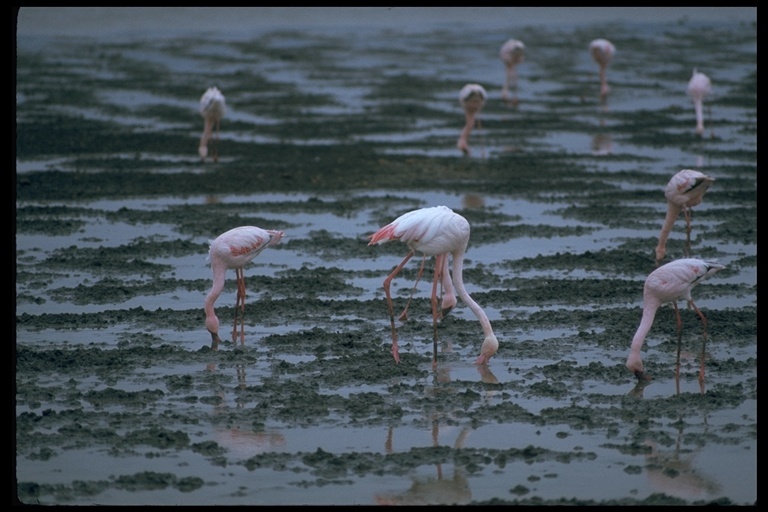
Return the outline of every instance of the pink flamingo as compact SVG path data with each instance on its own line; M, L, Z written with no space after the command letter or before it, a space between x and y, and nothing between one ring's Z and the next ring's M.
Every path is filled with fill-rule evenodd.
M665 196L667 200L667 213L659 237L658 244L655 250L657 266L665 257L667 240L674 223L682 211L686 220L686 256L690 251L690 238L692 213L691 208L700 204L704 195L715 179L696 170L683 169L671 177L665 189Z
M500 52L500 57L505 66L505 81L502 90L502 97L505 102L517 106L518 102L517 93L517 65L523 61L525 56L525 45L521 41L514 39L510 39L502 45ZM511 87L513 91L513 97L510 98L509 90Z
M704 132L703 111L703 101L711 92L711 79L704 74L694 69L690 80L687 87L687 92L694 104L696 119L696 133L701 136Z
M285 234L281 231L266 230L253 226L242 226L230 230L222 234L210 243L209 257L213 274L213 285L205 300L206 327L212 338L212 349L216 350L221 340L218 335L219 321L214 310L214 304L223 291L226 269L235 269L238 289L235 310L232 338L233 343L237 338L237 325L238 307L241 313L241 328L240 332L241 344L244 344L244 311L246 292L243 267L265 249L278 243Z
M225 99L220 90L216 87L209 87L201 97L199 110L204 120L204 129L198 148L200 157L204 161L208 154L208 141L211 139L214 126L216 131L214 141L213 159L215 163L218 159L217 147L219 138L220 122L226 111Z
M465 113L465 125L461 132L456 146L467 156L470 152L468 142L470 134L476 122L476 117L482 108L487 97L486 91L481 85L472 83L466 85L460 90L459 97L459 102ZM480 127L479 118L478 121L478 127Z
M704 377L704 346L706 342L706 332L707 320L691 298L691 289L726 266L715 262L689 258L675 260L656 269L648 275L644 283L642 319L631 343L630 351L625 366L637 377L638 381L648 381L652 378L645 372L640 352L647 334L652 326L656 312L662 304L671 302L674 308L676 316L678 342L676 376L679 377L682 324L677 301L684 299L696 312L701 319L704 331L704 339L702 346L701 366L698 380L703 383Z
M606 72L607 68L615 53L615 46L609 41L605 39L595 39L589 44L589 53L599 66L600 88L600 97L603 102L605 100L610 89L607 82Z
M480 322L485 337L475 364L487 364L491 357L497 352L499 344L488 318L484 311L471 297L466 290L463 281L463 257L469 241L470 225L466 219L445 206L436 206L407 212L369 236L370 240L369 245L380 244L394 240L399 240L407 244L411 250L402 261L389 275L384 281L384 286L392 330L392 346L391 351L395 361L399 363L398 343L390 286L393 279L416 252L424 254L419 278L423 270L424 261L427 256L435 256L436 260L431 299L434 334L433 366L436 366L437 350L437 322L438 318L437 295L437 283L441 282L446 292L442 302L442 316L444 317L456 303L448 267L448 253L453 257L453 284L459 297L468 305ZM406 319L407 304L399 319Z

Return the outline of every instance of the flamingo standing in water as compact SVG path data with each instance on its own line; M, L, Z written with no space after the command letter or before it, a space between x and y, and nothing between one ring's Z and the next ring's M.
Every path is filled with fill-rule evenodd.
M482 108L487 97L486 90L479 84L470 83L465 85L460 91L459 96L459 102L465 113L465 125L461 132L456 146L467 156L470 152L468 142L470 134L476 122L476 117ZM479 119L477 119L478 127L480 127Z
M706 341L706 332L707 320L694 302L691 296L692 288L725 267L717 262L688 258L673 261L656 269L648 275L644 284L642 319L631 343L630 351L625 366L637 377L638 381L648 381L652 378L645 372L640 352L647 334L652 326L656 312L662 304L671 302L675 310L678 336L676 376L679 377L682 324L677 301L684 299L696 312L701 319L704 331L704 340L702 344L701 366L698 380L703 383L704 377L704 348Z
M420 278L427 255L436 257L431 297L434 337L433 367L436 365L437 351L437 322L438 318L437 293L437 283L441 282L446 292L442 302L442 316L444 317L457 302L453 290L453 284L458 295L469 307L480 321L485 337L475 364L485 365L497 351L499 344L488 318L483 310L471 297L466 290L463 281L463 258L469 241L470 225L466 219L445 206L436 206L407 212L369 236L370 240L369 245L380 244L394 240L399 240L407 244L411 250L384 281L384 286L392 330L392 346L391 351L395 361L399 364L398 342L390 286L391 282L413 255L418 252L423 254ZM453 279L451 279L448 266L448 254L453 258ZM399 318L402 320L407 318L407 306Z
M199 111L204 120L204 130L201 137L198 150L201 158L204 162L208 154L208 142L212 136L215 127L215 134L213 152L213 160L215 163L218 159L217 147L219 138L220 122L226 111L225 97L217 87L209 87L201 97Z
M655 250L657 266L665 257L667 240L674 223L682 210L686 220L686 256L690 256L690 238L692 213L691 208L701 203L704 195L715 179L696 170L684 169L672 176L665 189L665 196L667 200L667 213L659 237L658 244Z
M694 69L690 80L687 87L687 92L693 102L696 116L696 133L701 136L704 132L703 111L703 101L711 92L711 81L708 76Z
M595 39L589 44L589 53L599 66L600 90L600 95L601 101L605 101L610 88L608 86L606 73L607 67L615 53L615 46L609 41L605 39Z
M236 342L238 308L240 309L241 323L240 337L242 345L244 341L244 311L246 292L243 267L265 249L278 243L284 234L282 231L266 230L253 226L243 226L234 228L222 234L210 243L209 257L213 274L213 285L205 300L206 327L212 338L212 349L216 350L221 340L218 335L219 321L214 310L214 304L223 291L227 269L235 269L238 289L236 302L232 335L232 341Z
M502 90L502 97L505 102L517 106L518 102L517 93L517 65L523 61L525 56L525 45L521 41L514 39L510 39L502 45L499 55L505 66L505 81ZM514 95L510 98L509 89L511 88Z

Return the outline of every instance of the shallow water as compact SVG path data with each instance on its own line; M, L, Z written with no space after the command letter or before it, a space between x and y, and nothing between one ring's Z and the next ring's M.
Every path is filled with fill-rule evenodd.
M611 19L596 18L592 9L564 18L549 10L503 9L470 19L425 20L422 8L391 23L356 9L340 24L321 16L266 10L259 25L221 10L204 25L184 9L171 29L163 28L165 8L104 30L116 11L103 11L95 29L83 34L99 11L62 11L73 23L53 23L49 9L20 15L18 41L16 200L16 470L18 498L25 503L246 505L259 504L752 504L757 501L756 308L756 26L749 9L677 11L660 21L647 10L614 11ZM409 321L398 325L403 363L394 364L382 280L406 256L404 244L368 247L366 236L408 209L444 203L469 219L473 230L465 262L466 288L487 313L502 344L487 368L474 366L482 332L471 312L461 304L439 325L439 364L433 370L429 262L411 305ZM623 365L640 316L643 278L655 267L652 254L666 207L662 190L672 173L687 166L712 174L717 180L693 214L692 255L721 261L728 267L694 290L694 299L707 317L706 383L697 381L702 337L698 316L684 307L681 379L674 377L676 338L672 308L660 309L642 355L655 380L640 388ZM206 260L208 241L233 226L248 224L287 232L281 244L265 251L247 268L246 342L211 351L202 305L211 280ZM217 162L200 162L196 149L202 126L196 107L201 92L214 81L228 97ZM466 81L482 83L490 94L466 157L455 146L463 121L456 94ZM502 104L499 47L511 35L524 40L529 50L520 71L518 108ZM597 103L597 70L585 48L597 35L612 39L619 50L608 74L612 91L605 106ZM693 110L684 90L693 66L711 75L715 92L707 103L704 138L695 136ZM419 267L415 257L394 282L395 309L404 307ZM234 284L232 272L216 307L223 335L233 320ZM680 218L668 242L668 258L683 257L685 232Z

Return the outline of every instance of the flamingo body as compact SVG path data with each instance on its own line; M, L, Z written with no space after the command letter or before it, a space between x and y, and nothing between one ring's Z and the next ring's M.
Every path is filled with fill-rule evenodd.
M392 355L399 364L398 344L390 288L391 281L415 253L421 253L425 257L436 256L435 271L432 289L432 310L435 333L435 347L432 364L436 364L437 343L436 339L437 307L437 283L441 282L446 292L442 305L444 315L457 303L453 290L473 312L481 323L485 337L476 364L487 364L490 359L498 350L498 341L492 329L490 322L482 309L471 297L466 290L463 281L463 258L469 241L470 225L466 219L445 206L436 206L407 212L369 236L370 240L369 245L381 244L394 240L403 242L411 249L403 260L384 281L384 285L392 328ZM447 256L451 254L453 261L453 277L449 273Z
M679 311L677 307L677 301L685 299L701 318L706 337L706 319L694 302L691 295L691 290L702 281L725 267L717 262L690 258L676 260L659 267L649 274L644 283L642 319L631 343L630 351L626 363L627 368L641 381L652 379L645 372L640 352L646 337L652 325L658 308L663 304L671 302L675 308L678 330L678 358L680 349L681 321ZM704 379L704 361L702 353L700 380Z
M600 38L592 41L589 46L589 52L592 57L599 66L600 88L600 96L603 101L606 97L610 89L607 82L607 76L606 72L608 65L611 61L615 53L615 46L608 40Z
M517 87L517 65L523 61L525 56L525 46L523 42L515 39L510 39L502 45L499 55L505 66L505 81L502 90L502 97L505 102L510 102L516 106L518 102L516 93ZM510 97L509 88L513 90L514 96Z
M465 124L461 132L456 146L465 154L469 154L470 152L468 141L470 134L476 123L476 118L483 106L487 98L487 92L480 84L471 83L466 85L460 90L459 97L459 102L465 113Z
M204 161L208 154L208 142L214 135L215 128L215 135L214 144L218 144L221 118L226 114L226 108L225 97L217 87L209 87L201 97L199 109L200 113L204 120L204 128L198 148L200 157ZM217 149L214 145L213 161L217 161L218 157Z
M218 333L219 327L219 321L214 310L214 304L223 291L227 269L235 269L238 287L235 311L235 318L231 340L236 341L237 329L237 308L241 309L241 343L244 343L244 330L242 314L244 310L246 292L243 269L248 263L265 249L278 243L284 234L282 231L267 230L253 226L243 226L234 228L220 235L210 243L209 258L213 275L213 285L205 300L206 327L212 338L212 348L216 349L220 340Z
M655 251L657 266L662 261L666 253L666 243L674 223L682 211L685 215L686 221L686 229L688 244L690 243L691 219L691 208L700 204L704 194L714 182L714 178L695 170L689 169L683 169L671 177L665 188L665 195L667 202L667 211Z
M703 111L703 101L711 92L711 81L708 76L694 69L690 80L687 87L687 93L693 102L696 116L696 133L701 136L704 132Z

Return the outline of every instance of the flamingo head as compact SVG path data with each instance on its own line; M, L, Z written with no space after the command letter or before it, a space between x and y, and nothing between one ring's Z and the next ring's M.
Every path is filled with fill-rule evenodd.
M639 354L633 351L631 351L626 363L626 367L634 374L639 381L649 381L653 378L645 372L642 360Z
M490 334L485 338L483 343L481 347L481 352L480 356L476 359L475 364L482 365L487 365L493 355L495 355L498 350L499 346L499 342L494 334Z

